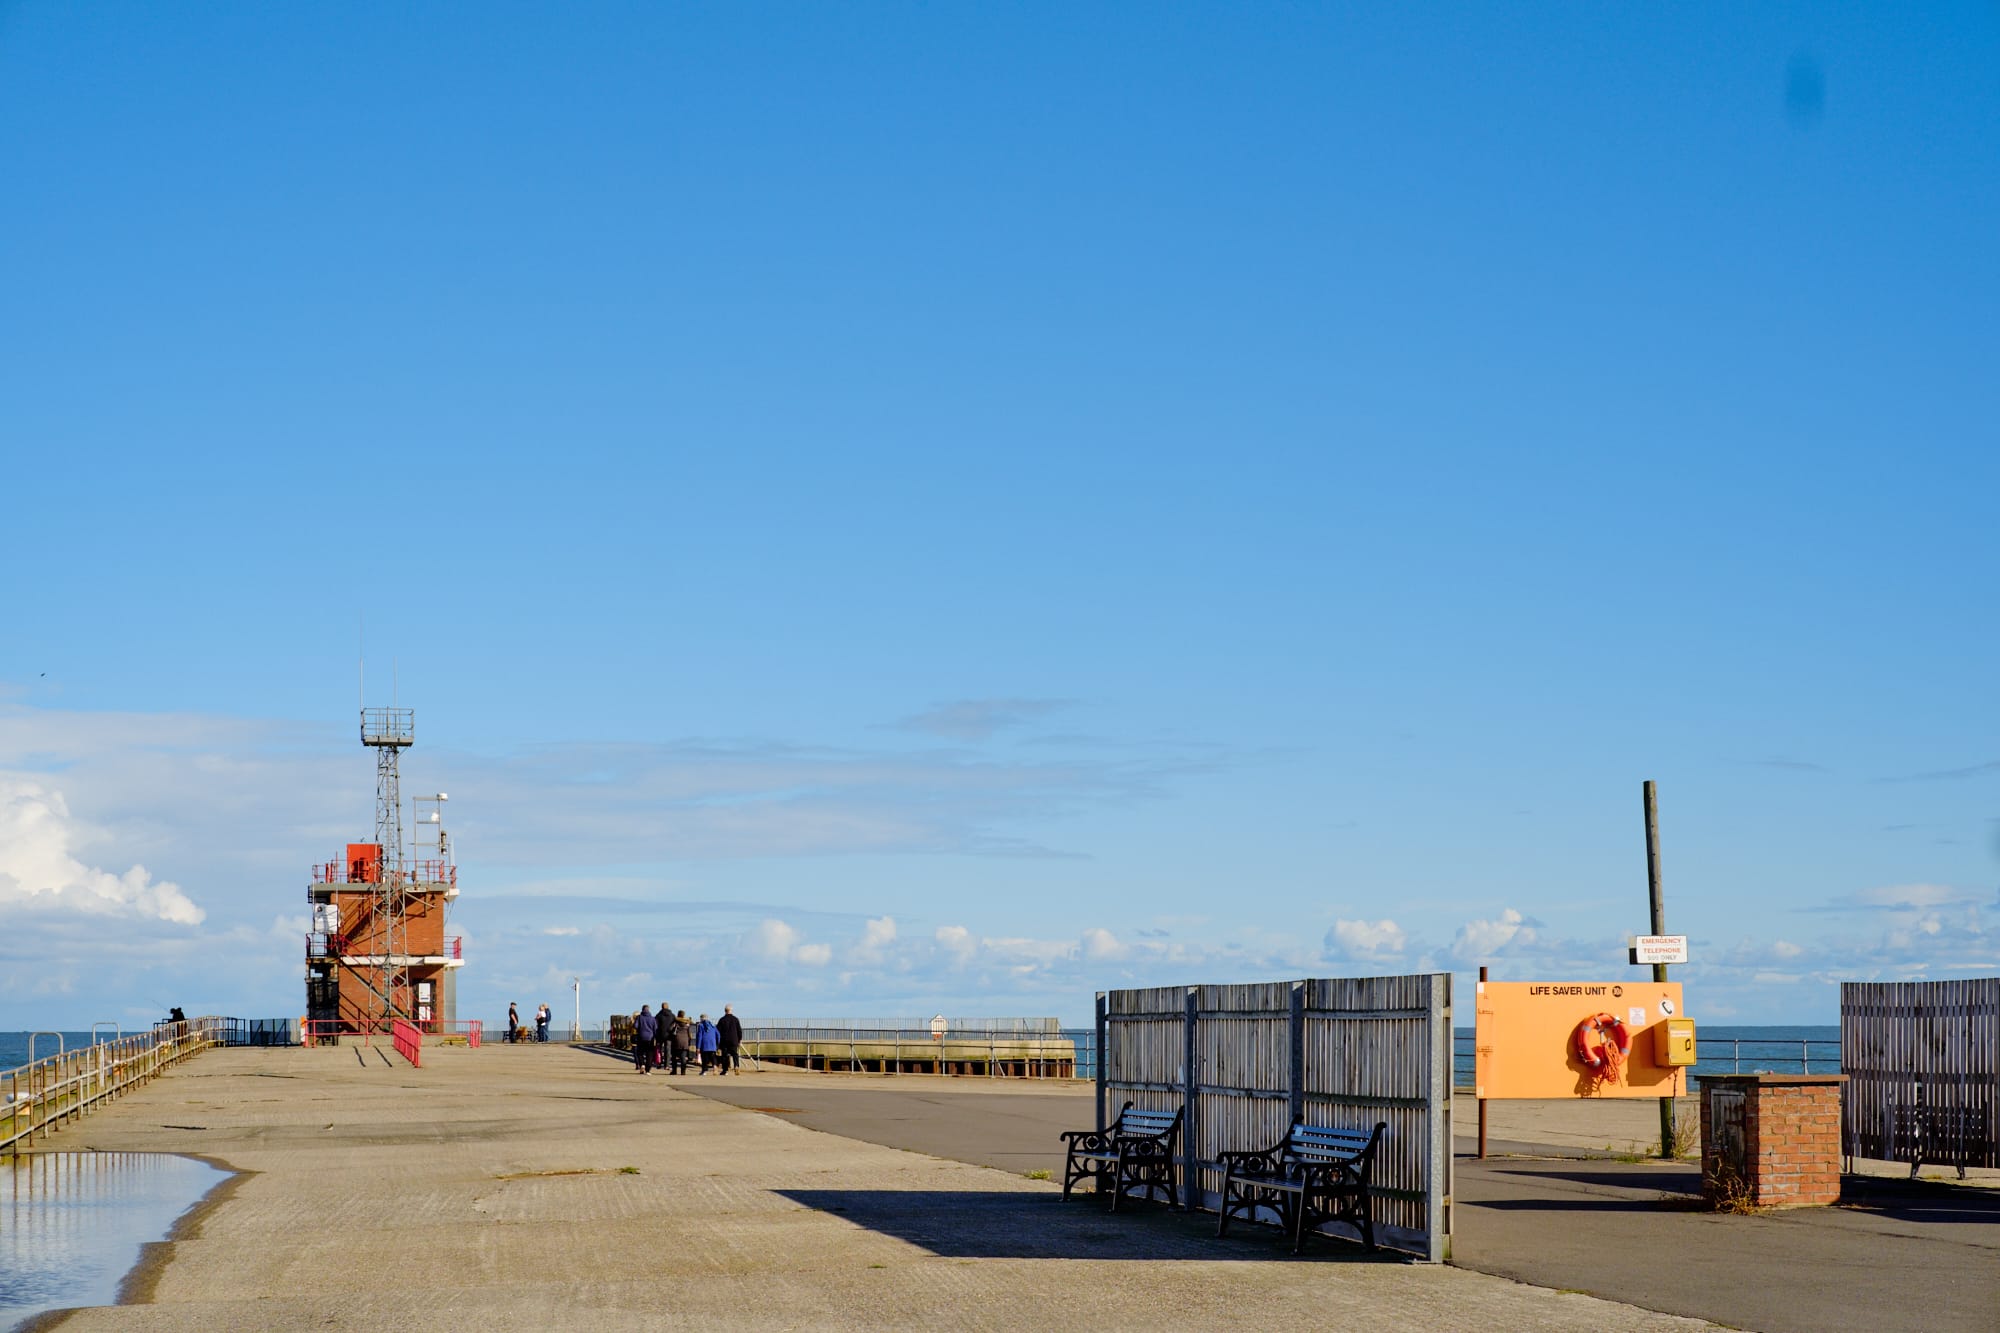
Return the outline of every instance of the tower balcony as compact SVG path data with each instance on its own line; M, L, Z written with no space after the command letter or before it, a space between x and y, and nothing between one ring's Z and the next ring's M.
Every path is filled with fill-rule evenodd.
M349 967L398 967L434 966L448 968L463 967L463 936L456 936L443 940L443 952L434 954L389 954L360 952L380 945L377 940L352 938L336 932L317 931L306 934L306 957L308 962L332 960Z

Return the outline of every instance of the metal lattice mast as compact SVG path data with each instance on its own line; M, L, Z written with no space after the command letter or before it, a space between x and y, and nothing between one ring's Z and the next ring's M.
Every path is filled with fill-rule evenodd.
M377 750L377 777L375 839L382 847L375 915L375 936L380 949L380 988L375 993L382 1006L380 1021L386 1024L395 1017L409 1017L415 1008L409 993L407 919L410 903L409 870L404 861L398 759L400 750L414 743L414 709L363 707L361 714L361 743Z

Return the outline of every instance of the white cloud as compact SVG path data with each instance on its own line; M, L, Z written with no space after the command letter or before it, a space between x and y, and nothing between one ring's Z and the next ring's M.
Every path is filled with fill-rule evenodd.
M848 960L855 965L864 966L880 963L897 938L897 928L893 917L883 916L865 921L861 940L848 951Z
M1044 966L1075 955L1077 947L1072 941L1016 937L997 937L980 940L980 952L987 957L1012 966Z
M1469 920L1458 930L1451 947L1451 956L1465 963L1476 963L1507 951L1518 951L1534 944L1538 937L1534 925L1516 909L1506 908L1497 920Z
M794 961L804 965L817 967L826 965L830 961L832 954L831 948L827 945L819 943L801 945L794 949L791 956Z
M118 875L83 863L71 854L72 844L89 836L72 818L63 794L27 779L0 779L0 909L22 906L92 916L136 917L186 925L199 925L207 915L173 882L156 880L139 864Z
M785 960L799 941L799 932L782 920L766 919L761 921L744 937L743 944L746 951L754 957L775 961Z
M541 933L546 936L557 937L570 937L577 936L581 933L579 928L574 926L549 926L542 928Z
M967 958L978 949L978 944L972 937L970 931L963 926L947 925L936 928L934 937L939 946L947 953L959 958Z
M1325 936L1324 953L1328 959L1351 961L1389 961L1400 959L1408 949L1407 933L1395 921L1388 919L1372 922L1361 920L1337 919Z
M1114 961L1127 957L1130 951L1113 933L1103 928L1093 927L1085 931L1081 939L1082 956L1089 961Z

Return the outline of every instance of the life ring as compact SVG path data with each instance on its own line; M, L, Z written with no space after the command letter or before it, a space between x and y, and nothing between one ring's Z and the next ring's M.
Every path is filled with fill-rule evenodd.
M1600 1012L1581 1022L1574 1031L1572 1040L1577 1058L1593 1073L1602 1072L1614 1077L1630 1050L1630 1038L1625 1024L1611 1014Z

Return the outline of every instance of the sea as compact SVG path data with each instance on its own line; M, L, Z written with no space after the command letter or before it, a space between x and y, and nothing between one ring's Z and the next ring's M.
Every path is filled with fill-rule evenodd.
M1696 1074L1767 1072L1782 1073L1839 1073L1839 1025L1749 1026L1702 1025L1698 1027ZM29 1033L0 1031L0 1073L28 1062ZM1473 1028L1455 1028L1455 1082L1469 1087L1472 1078ZM62 1032L64 1049L73 1050L93 1044L91 1032ZM37 1043L37 1055L54 1053L57 1043L44 1034ZM1080 1077L1092 1073L1087 1053L1080 1049ZM1086 1028L1064 1033L1087 1042L1094 1035ZM107 1029L99 1034L106 1039L112 1035Z
M29 1062L30 1034L26 1032L0 1032L0 1073ZM55 1037L60 1037L62 1049L73 1050L90 1046L93 1040L90 1031L71 1031L51 1035L46 1033L40 1034L35 1041L35 1054L37 1058L56 1053L59 1045ZM99 1038L107 1040L118 1035L108 1028L99 1030Z

